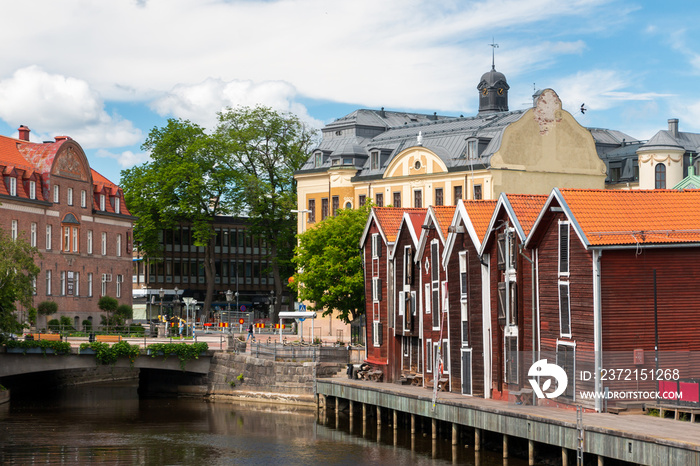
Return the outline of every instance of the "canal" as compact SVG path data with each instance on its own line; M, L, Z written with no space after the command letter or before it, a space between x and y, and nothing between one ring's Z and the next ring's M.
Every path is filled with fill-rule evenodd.
M203 464L210 465L239 464L329 465L390 464L434 465L441 464L503 464L500 454L487 452L475 453L470 446L453 447L450 441L442 439L434 446L429 435L411 438L407 430L399 425L397 445L394 445L393 428L387 425L377 433L376 424L364 429L354 422L352 434L348 418L342 412L336 423L335 412L317 421L315 409L256 403L209 403L198 399L138 398L136 383L125 382L71 387L58 392L46 392L23 398L14 393L11 402L0 406L0 464L130 464L153 465ZM511 459L509 465L521 465L520 461Z

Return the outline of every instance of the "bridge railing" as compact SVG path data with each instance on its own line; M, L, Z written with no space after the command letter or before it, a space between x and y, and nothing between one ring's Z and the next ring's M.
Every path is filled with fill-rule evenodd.
M323 362L346 363L352 362L356 359L355 355L359 350L356 348L350 348L346 346L327 345L309 346L282 344L275 341L270 343L260 342L251 342L248 350L250 355L257 358L271 359L278 361L303 362Z

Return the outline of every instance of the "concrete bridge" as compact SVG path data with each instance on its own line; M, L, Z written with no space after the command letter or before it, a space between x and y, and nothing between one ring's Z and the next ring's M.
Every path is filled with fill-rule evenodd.
M61 371L79 369L88 369L96 367L98 363L94 354L78 354L77 349L73 348L71 354L56 355L52 354L42 355L44 354L0 353L0 379L4 377L34 374L49 371ZM132 367L139 369L172 371L183 372L178 357L174 355L168 357L158 356L154 357L143 354L134 360L133 367L127 357L119 357L113 367L126 368ZM211 362L214 352L208 350L204 355L200 355L198 359L188 360L185 365L185 372L195 374L205 375L209 373Z

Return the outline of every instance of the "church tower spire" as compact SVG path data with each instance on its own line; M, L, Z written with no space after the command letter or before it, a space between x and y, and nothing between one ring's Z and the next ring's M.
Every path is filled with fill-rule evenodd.
M492 48L492 69L483 75L477 87L479 94L479 115L498 112L508 111L508 93L509 87L504 74L495 70L495 50L499 46L493 41L489 44Z

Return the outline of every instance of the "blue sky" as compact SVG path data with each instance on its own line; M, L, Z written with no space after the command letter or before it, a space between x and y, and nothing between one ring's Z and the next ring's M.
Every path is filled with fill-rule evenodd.
M33 141L49 140L58 135L72 136L85 150L93 168L118 183L121 170L149 160L140 147L150 130L171 118L187 118L207 128L214 128L217 112L228 106L261 104L296 114L316 128L359 107L469 116L477 113L477 86L480 76L491 68L492 39L500 46L495 51L496 68L509 79L511 111L531 106L533 89L553 88L583 126L617 129L639 139L647 139L666 127L668 118L679 118L681 131L700 132L700 3L693 1L564 0L494 1L355 0L342 2L331 0L115 0L108 2L36 0L3 5L5 22L0 39L5 46L0 67L0 134L16 137L19 124L30 126ZM589 110L583 115L577 111L583 102Z

